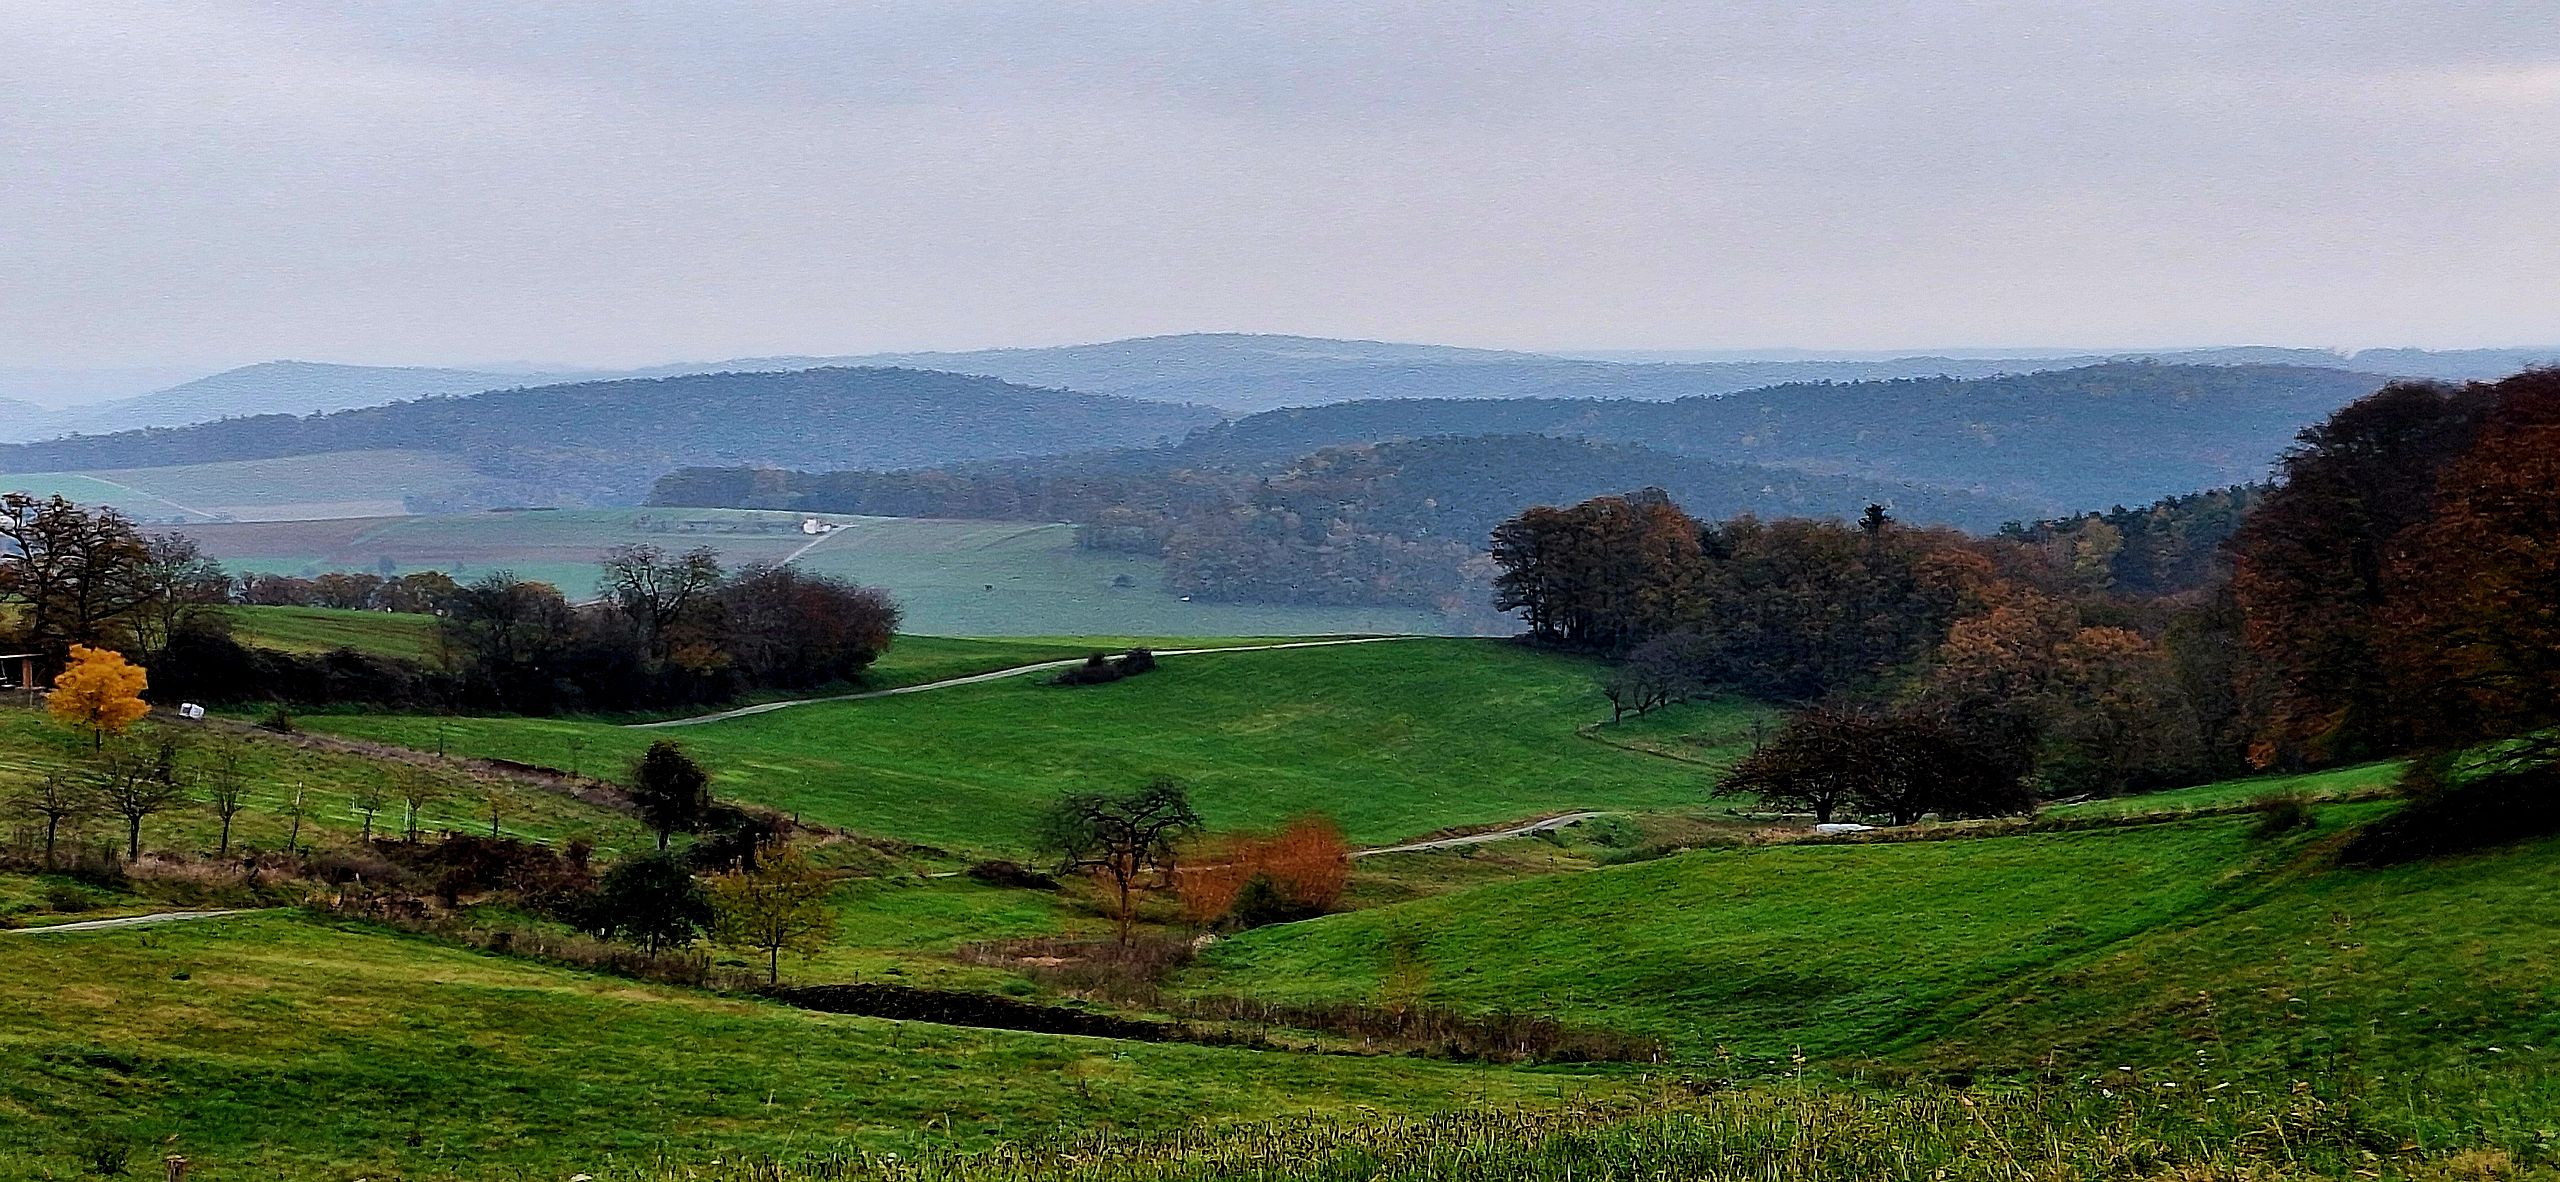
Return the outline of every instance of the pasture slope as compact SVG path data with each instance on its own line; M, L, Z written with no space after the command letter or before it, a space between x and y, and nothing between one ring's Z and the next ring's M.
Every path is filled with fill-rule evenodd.
M1127 789L1161 774L1185 782L1208 821L1222 827L1271 825L1308 810L1329 813L1361 844L1386 844L1453 826L1483 825L1579 809L1670 810L1703 808L1714 767L1615 748L1576 733L1605 711L1596 689L1600 665L1490 641L1430 640L1166 659L1159 671L1111 685L1066 689L1029 676L895 698L820 704L671 731L633 730L585 720L313 714L306 728L402 745L486 756L557 766L576 740L594 761L630 761L652 740L674 737L715 773L715 791L856 831L972 850L1022 853L1039 809L1063 789ZM1754 705L1710 701L1670 710L1733 749L1746 749Z
M300 840L304 845L351 842L367 828L363 806L374 791L382 795L370 828L376 834L394 834L402 827L406 791L419 792L421 831L489 832L493 805L501 833L556 843L582 840L607 853L642 848L653 840L632 817L523 780L475 774L466 768L424 760L388 768L382 761L247 727L225 726L222 733L238 745L246 803L233 828L233 843L242 848L281 849L292 830L290 799L298 789L304 794ZM50 777L81 784L90 768L88 735L63 728L39 711L0 704L0 800ZM190 790L195 802L148 819L144 843L152 848L212 851L217 843L217 819L201 804L202 790ZM135 728L134 740L147 746L169 738L187 747L183 768L195 781L199 761L210 756L210 737L201 725L151 719ZM122 849L122 821L101 816L62 835L65 850L105 843Z
M225 610L233 638L242 644L300 655L312 655L345 648L380 656L422 662L433 662L440 650L435 617L429 615L313 607L271 606L235 606Z
M465 582L501 570L556 585L574 599L594 593L602 552L617 545L647 543L673 550L710 546L732 567L784 561L887 590L901 603L908 632L965 636L1243 636L1446 632L1454 626L1436 613L1404 610L1189 602L1163 592L1160 560L1079 548L1073 526L821 515L839 530L815 539L801 533L804 514L754 510L652 508L495 511L446 515L194 524L180 528L233 571L306 576L332 570L373 573L439 569Z
M390 933L287 916L253 916L150 928L0 939L0 1013L0 1162L68 1172L100 1138L196 1157L202 1182L282 1178L564 1176L758 1153L800 1154L854 1145L881 1150L1039 1138L1064 1128L1162 1132L1199 1120L1306 1111L1420 1113L1467 1102L1552 1104L1611 1084L1566 1074L1502 1071L1414 1060L1292 1055L1044 1036L833 1016L512 961Z
M2425 1076L2560 1064L2560 903L2547 888L2560 866L2560 840L2542 839L2448 861L2378 870L2339 868L2326 857L2338 831L2395 805L2368 802L2319 805L2316 828L2264 837L2246 815L1943 840L1708 849L1635 865L1507 884L1250 932L1210 949L1190 988L1306 1002L1376 998L1392 987L1459 1008L1527 1008L1587 1024L1660 1035L1688 1060L1730 1054L1978 1072L2181 1070L2207 1064L2224 1077L2333 1072L2344 1057L2408 1092Z

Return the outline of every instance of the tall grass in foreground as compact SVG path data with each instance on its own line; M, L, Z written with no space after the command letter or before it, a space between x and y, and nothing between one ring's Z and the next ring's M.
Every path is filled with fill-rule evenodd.
M1092 1136L972 1154L848 1154L789 1161L754 1159L597 1172L610 1182L769 1182L1173 1182L1234 1178L1251 1182L1693 1180L1835 1179L1862 1182L2001 1180L2396 1178L2427 1179L2560 1179L2553 1079L2507 1076L2470 1080L2463 1099L2441 1102L2405 1093L2381 1104L2298 1085L2270 1093L2232 1084L2140 1080L1995 1091L1918 1090L1883 1094L1782 1085L1625 1106L1473 1111L1432 1118L1351 1124L1301 1118L1142 1140Z

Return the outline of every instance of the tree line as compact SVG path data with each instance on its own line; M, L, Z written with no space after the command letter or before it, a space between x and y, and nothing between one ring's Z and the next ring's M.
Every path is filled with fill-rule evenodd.
M1952 788L1942 815L2015 807L2030 789L2050 796L2160 788L2264 768L2292 768L2473 744L2546 730L2560 713L2560 563L2547 539L2560 535L2560 373L2539 370L2493 384L2394 383L2307 430L2280 462L2275 482L2009 528L1989 538L1902 525L1879 505L1855 523L1795 519L1698 522L1659 490L1526 511L1492 533L1496 607L1520 617L1532 642L1620 657L1606 691L1622 714L1709 689L1745 693L1805 708L1735 776L1742 783L1815 784L1814 766L1874 787L1913 778L1895 769L1961 753L1971 770L1933 774ZM1869 811L1901 817L1909 810L1871 801Z
M464 585L437 571L406 575L334 574L303 580L256 574L235 579L181 535L148 536L115 510L14 493L0 498L0 649L33 651L47 679L64 667L75 645L118 652L151 669L155 696L174 701L370 702L409 707L463 707L526 713L638 710L725 702L758 688L800 689L855 678L893 641L900 611L884 592L789 567L758 565L731 572L708 547L679 553L640 543L607 551L593 599L575 603L557 587L498 571ZM288 603L430 613L436 617L437 656L424 664L348 650L304 657L245 646L231 636L227 605Z

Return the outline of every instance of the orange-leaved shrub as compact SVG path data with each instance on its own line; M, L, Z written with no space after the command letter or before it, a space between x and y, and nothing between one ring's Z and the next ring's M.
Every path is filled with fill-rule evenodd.
M1210 924L1234 914L1239 900L1258 879L1264 886L1253 893L1268 896L1287 911L1302 915L1322 914L1336 908L1348 883L1351 848L1339 825L1324 815L1309 813L1270 833L1234 833L1209 836L1187 855L1174 878L1183 918L1197 924ZM1237 916L1249 925L1254 917Z

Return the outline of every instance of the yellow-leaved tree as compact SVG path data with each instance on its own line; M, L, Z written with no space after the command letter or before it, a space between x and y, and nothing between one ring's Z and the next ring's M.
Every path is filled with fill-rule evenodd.
M102 748L105 735L120 732L149 713L150 708L140 696L147 685L146 669L129 663L120 652L74 644L69 649L69 663L56 680L47 704L48 712L63 724L93 731L93 749Z

